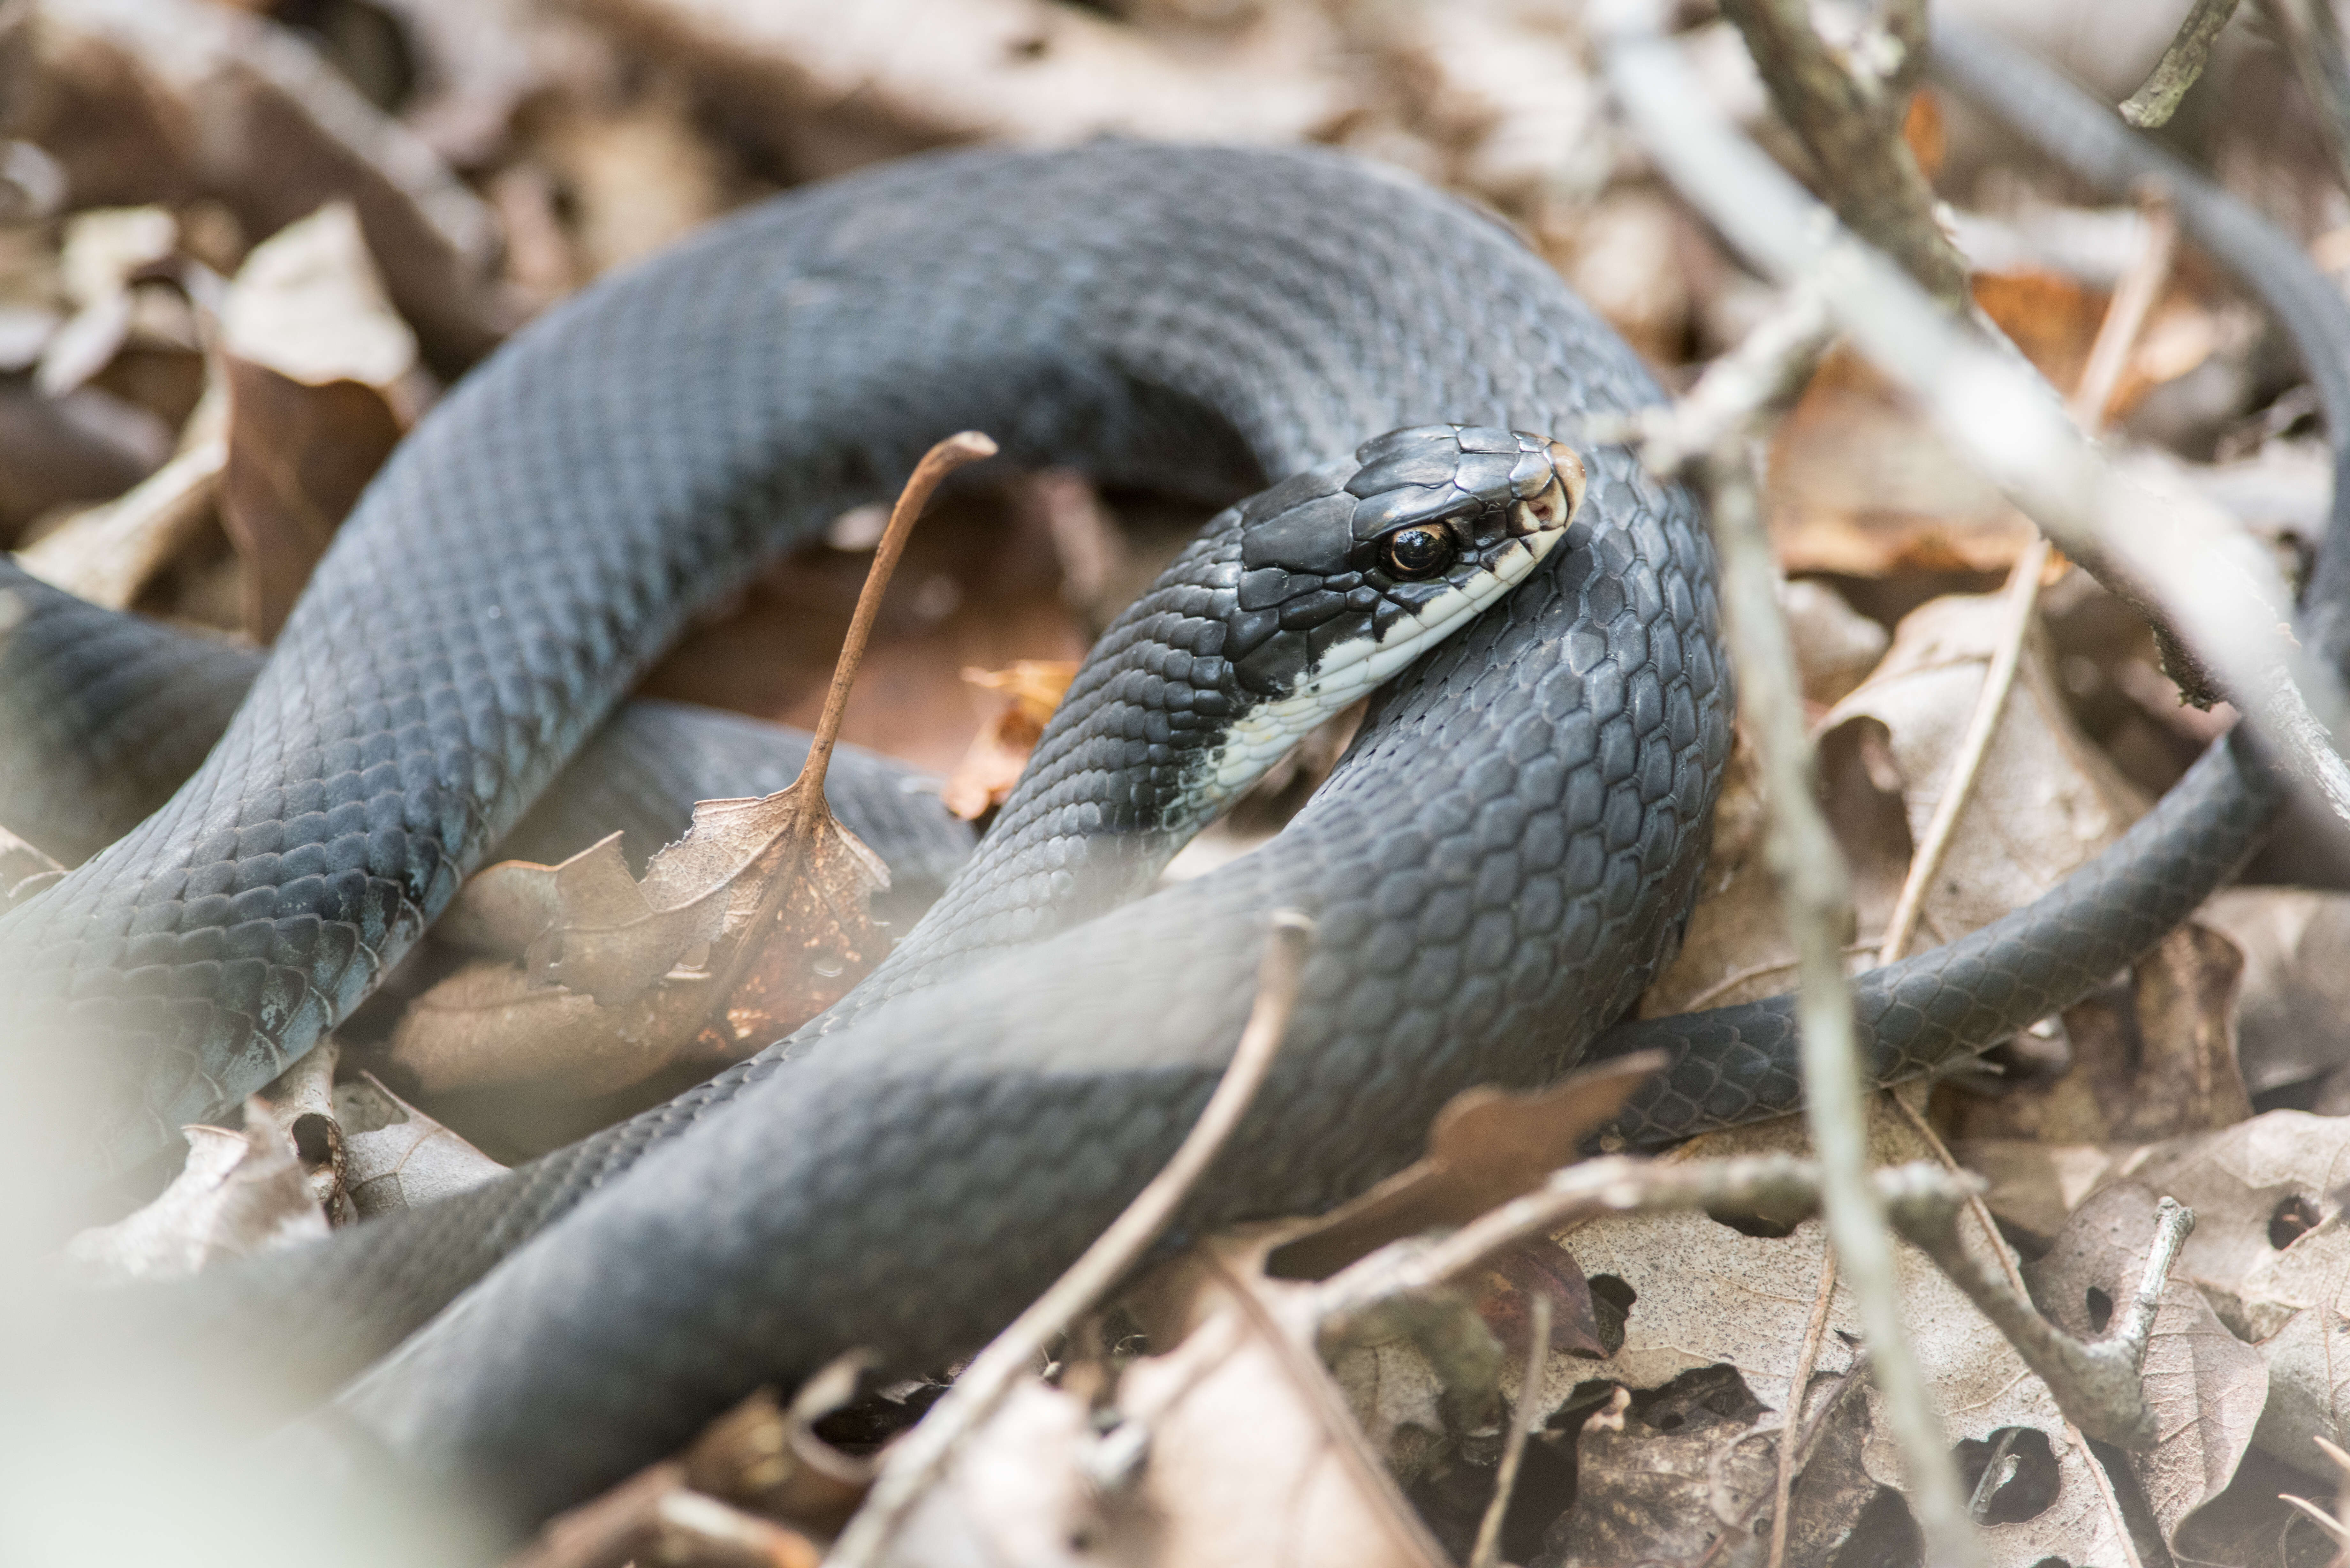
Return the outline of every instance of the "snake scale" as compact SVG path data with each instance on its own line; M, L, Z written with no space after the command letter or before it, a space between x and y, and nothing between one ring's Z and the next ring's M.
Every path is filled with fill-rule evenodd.
M1659 399L1633 356L1507 231L1407 181L1332 155L1109 144L1066 152L939 154L776 199L553 311L462 385L395 457L337 541L222 742L161 810L0 925L0 963L30 1002L11 1049L56 1049L68 1030L102 1070L105 1144L124 1159L265 1082L365 994L587 740L689 615L848 505L886 491L933 438L987 428L1014 458L1217 500L1336 461L1379 431L1453 421L1576 439L1586 421ZM1273 843L1211 875L900 989L887 988L672 1102L442 1206L234 1271L181 1299L256 1334L319 1334L323 1303L369 1350L404 1341L338 1400L339 1419L423 1476L466 1482L517 1523L544 1516L675 1445L752 1385L792 1382L851 1344L920 1366L971 1348L1050 1281L1162 1163L1212 1085L1245 1012L1265 914L1302 907L1319 930L1286 1049L1243 1128L1186 1210L1187 1228L1327 1207L1411 1158L1437 1106L1475 1083L1539 1084L1586 1056L1678 940L1729 737L1730 689L1716 634L1710 549L1691 502L1615 449L1581 447L1589 478L1575 531L1498 605L1394 678L1331 780ZM1860 982L1879 1076L1898 1077L1991 1043L2111 976L2243 862L2282 793L2241 745L2221 743L2117 846L2029 909ZM2190 232L2280 311L2317 374L2337 446L2349 332L2338 297L2299 292L2290 243L1992 46L1944 32L1945 68L2093 174L2168 172ZM1596 1051L1664 1044L1674 1064L1617 1129L1646 1143L1794 1105L1790 1017L1772 1003L1615 1029Z

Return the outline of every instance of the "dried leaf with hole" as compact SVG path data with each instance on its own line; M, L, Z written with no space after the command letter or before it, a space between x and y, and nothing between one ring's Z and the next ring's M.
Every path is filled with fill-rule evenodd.
M1600 1362L1554 1357L1545 1374L1545 1404L1564 1405L1578 1383L1606 1377L1639 1391L1662 1388L1685 1374L1721 1365L1734 1369L1762 1413L1762 1429L1776 1428L1816 1290L1825 1241L1819 1220L1807 1219L1786 1232L1764 1217L1742 1230L1702 1213L1603 1217L1561 1236L1600 1296L1625 1303L1622 1348ZM1950 1436L1980 1468L1996 1434L2012 1428L2038 1434L2019 1476L1997 1491L2008 1501L1981 1537L1986 1561L1997 1568L2030 1568L2050 1555L2070 1563L2123 1562L2127 1534L2085 1449L2072 1443L2053 1398L1999 1333L1924 1255L1903 1244L1896 1250L1898 1285L1915 1347ZM1700 1158L1809 1148L1793 1120L1698 1138L1675 1158ZM1854 1370L1859 1329L1847 1293L1839 1286L1815 1366L1820 1376L1841 1376ZM1866 1395L1869 1426L1859 1454L1865 1472L1880 1485L1900 1490L1905 1479L1872 1386ZM1918 1136L1887 1107L1872 1123L1869 1155L1872 1166L1933 1158ZM1767 1528L1759 1515L1725 1519L1715 1513L1721 1531L1752 1534ZM1970 1247L1988 1245L1978 1226L1960 1220Z
M220 1259L248 1256L324 1236L329 1224L315 1199L295 1144L257 1099L247 1101L244 1132L193 1124L182 1129L190 1148L182 1172L154 1200L115 1224L78 1233L66 1247L67 1259L96 1278L161 1280L192 1274Z
M2233 1334L2253 1345L2269 1366L2269 1397L2252 1440L2288 1464L2307 1468L2318 1462L2312 1438L2334 1439L2350 1421L2350 1365L2340 1350L2350 1319L2350 1239L2340 1217L2341 1192L2350 1179L2350 1120L2275 1110L2227 1128L2151 1147L2121 1162L2116 1175L2188 1205L2198 1216L2174 1273L2196 1284Z
M2268 1396L2269 1374L2259 1351L2231 1335L2191 1282L2174 1277L2165 1284L2143 1364L2144 1395L2158 1432L2151 1450L2129 1454L2130 1465L2169 1545L2176 1547L2189 1517L2228 1488L2248 1449ZM2048 1253L2023 1270L2034 1301L2054 1323L2084 1342L2101 1336L2115 1308L2135 1294L2155 1227L2158 1195L2141 1185L2126 1182L2106 1187L2077 1209Z
M398 441L419 396L416 339L383 293L352 205L336 201L255 248L227 291L221 308L220 369L228 396L227 456L221 493L221 516L244 563L244 625L265 641L276 634L338 526Z
M970 821L1003 804L1024 769L1030 754L1079 666L1075 660L1021 660L1001 670L963 670L962 679L973 687L1003 693L1008 701L976 737L941 792L947 809Z
M335 1087L332 1100L343 1143L346 1189L359 1219L374 1219L423 1205L471 1189L501 1175L505 1168L420 1110L396 1096L370 1074Z

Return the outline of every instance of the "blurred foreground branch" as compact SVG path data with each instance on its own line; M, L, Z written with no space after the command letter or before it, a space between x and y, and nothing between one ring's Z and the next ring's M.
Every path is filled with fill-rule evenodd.
M1954 447L1976 462L2064 551L2155 621L2171 623L2223 679L2229 697L2251 714L2292 773L2315 786L2337 815L2350 822L2350 778L2333 737L2350 732L2350 702L2338 681L2291 637L2289 593L2272 558L2210 504L2186 493L2158 496L2121 478L2074 427L2049 388L2016 358L1955 321L1896 266L1854 237L1711 108L1675 48L1657 32L1643 0L1625 0L1606 9L1605 71L1637 132L1674 185L1765 275L1814 287L1856 348L1911 396Z
M1780 117L1794 130L1818 166L1819 180L1844 222L1895 259L1949 309L1963 313L1970 303L1967 265L1934 218L1934 195L1900 131L1911 94L1922 76L1927 52L1925 0L1883 0L1881 26L1848 49L1833 49L1815 29L1807 0L1722 0L1722 11L1741 30Z

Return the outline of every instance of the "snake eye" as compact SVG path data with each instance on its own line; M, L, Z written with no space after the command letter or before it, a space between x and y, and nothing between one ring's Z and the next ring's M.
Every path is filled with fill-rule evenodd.
M1441 571L1453 561L1457 547L1450 531L1440 526L1422 524L1401 528L1387 537L1382 547L1382 560L1389 574L1399 580L1422 579Z

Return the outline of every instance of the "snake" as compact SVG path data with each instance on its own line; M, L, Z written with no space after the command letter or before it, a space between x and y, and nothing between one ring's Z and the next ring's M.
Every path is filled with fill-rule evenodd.
M553 309L452 391L363 496L205 760L151 816L0 921L0 964L32 1003L11 1051L74 1049L97 1063L96 1157L123 1162L267 1081L356 1004L619 707L633 679L700 607L896 481L939 436L985 428L1011 457L1229 504L1097 649L1002 817L900 949L841 1008L662 1106L430 1209L202 1277L171 1301L276 1346L325 1335L382 1355L314 1420L414 1474L480 1494L521 1529L673 1449L752 1386L794 1384L849 1345L902 1367L940 1366L984 1340L1085 1247L1164 1162L1216 1083L1248 1009L1269 913L1300 909L1316 928L1282 1053L1227 1150L1186 1202L1178 1239L1247 1218L1326 1210L1414 1158L1435 1110L1473 1085L1538 1085L1594 1057L1658 1048L1667 1064L1609 1135L1640 1147L1798 1106L1793 1015L1785 1001L1614 1026L1678 943L1701 866L1731 722L1709 541L1692 498L1587 431L1662 398L1635 355L1506 227L1406 178L1331 152L1104 143L1067 151L935 153L773 199ZM1873 1075L1892 1083L1994 1044L2125 969L2245 862L2286 794L2249 741L2227 738L2102 855L2023 910L1855 983ZM1944 25L1937 69L2094 179L2165 178L2187 229L2278 312L2313 370L2342 471L2350 320L2285 237L2026 58ZM1329 702L1367 691L1370 713L1327 782L1271 842L1201 877L1134 898L1178 838ZM2336 603L2338 525L2319 557L2310 603Z

